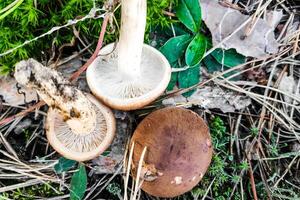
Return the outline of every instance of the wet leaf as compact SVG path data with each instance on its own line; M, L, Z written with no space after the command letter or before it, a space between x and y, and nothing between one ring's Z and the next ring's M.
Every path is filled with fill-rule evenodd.
M85 167L82 163L81 165L80 163L79 170L74 173L71 180L70 197L71 200L81 200L84 196L85 190L86 192L87 184L87 176Z
M198 33L193 39L188 46L186 51L185 56L186 64L189 66L194 66L198 64L201 60L206 51L207 46L207 42L206 37L202 34Z
M247 31L248 23L244 23L245 21L250 20L251 15L246 15L237 10L227 7L221 5L218 0L201 0L200 2L202 10L202 18L206 25L210 31L212 36L213 46L219 45L222 41L222 48L231 49L231 48L236 49L238 53L248 56L258 58L268 55L270 53L277 53L278 51L279 44L275 37L274 30L274 24L278 23L278 17L275 18L273 25L269 25L267 21L262 18L258 18L251 32L252 33L245 38L245 32ZM229 38L225 41L223 41L225 38Z
M173 63L177 61L184 53L184 52L188 45L191 40L191 35L187 34L179 36L175 37L174 37L168 40L160 49L160 50L168 60L170 62L168 63Z
M201 20L201 9L198 0L179 0L178 6L176 9L176 15L183 24L190 30L194 33L198 32L199 28L200 30Z
M2 76L0 78L0 88L1 86L0 92L0 96L2 96L2 100L12 106L16 106L28 103L33 101L37 101L38 100L38 96L35 90L24 87L18 84L17 83L15 79L10 77L11 76L6 77Z

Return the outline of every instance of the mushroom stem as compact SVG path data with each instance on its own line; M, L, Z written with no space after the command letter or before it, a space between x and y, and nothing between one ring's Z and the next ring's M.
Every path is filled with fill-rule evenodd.
M96 113L93 105L81 91L72 86L70 82L63 77L63 75L54 70L44 66L40 63L33 59L28 60L19 62L16 66L15 73L14 75L17 81L17 82L30 88L36 89L38 93L41 97L49 106L54 107L60 111L64 118L66 122L75 134L83 135L89 133L95 128L96 124Z
M121 11L121 26L119 42L118 46L119 50L118 57L118 69L121 74L126 77L131 78L137 78L140 76L141 72L140 66L141 62L142 51L144 40L144 35L146 23L147 4L145 0L122 0L121 2L122 6Z

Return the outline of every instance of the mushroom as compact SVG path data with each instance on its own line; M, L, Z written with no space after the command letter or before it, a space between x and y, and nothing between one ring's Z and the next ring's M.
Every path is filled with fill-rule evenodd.
M171 74L171 70L170 65L165 57L159 51L152 47L143 43L146 21L146 11L147 9L146 0L122 0L121 17L121 26L119 42L110 44L101 49L98 56L87 70L87 81L92 93L106 104L115 109L124 110L132 110L140 108L152 102L164 92L170 80Z
M28 60L17 63L14 75L18 83L19 83L33 89L36 89L41 98L49 105L49 108L46 121L46 134L50 144L54 149L65 157L73 160L82 161L91 159L102 153L111 143L115 134L115 120L111 110L97 101L95 98L90 95L85 95L84 93L77 89L59 73L52 69L45 67L34 59L30 59Z
M143 149L147 146L147 151L144 157L144 161L139 177L144 181L141 189L153 196L168 198L180 195L192 189L202 178L210 165L213 150L209 130L203 119L194 112L187 109L173 107L169 107L155 111L146 117L137 127L131 140L131 145L134 145L132 174L136 174L137 168Z

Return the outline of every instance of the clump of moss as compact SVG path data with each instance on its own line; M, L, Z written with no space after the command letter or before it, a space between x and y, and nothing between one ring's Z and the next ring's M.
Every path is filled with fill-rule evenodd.
M0 36L1 40L0 45L0 54L40 35L48 31L53 27L65 24L72 19L77 19L86 15L87 15L93 6L93 1L89 0L41 0L37 1L33 0L24 0L20 5L4 18L0 20ZM0 58L0 72L6 73L12 70L15 63L23 59L33 57L39 60L48 60L52 53L52 44L57 48L64 44L69 43L74 40L74 36L72 27L68 27L55 32L52 34L36 41L16 50L9 54ZM171 23L171 19L167 16L163 14L163 10L167 10L175 2L172 0L148 0L147 27L146 33L149 34L154 27L161 26L169 26ZM91 19L76 24L76 28L80 33L80 35L85 37L90 42L97 41L99 33L101 29L102 19L93 20ZM118 31L113 34L106 34L105 39L105 44L114 41L118 35ZM6 1L0 1L0 10L10 4L15 0L8 0ZM96 6L101 8L106 0L95 0ZM117 20L120 20L120 9L115 13Z
M0 199L9 199L28 200L33 200L39 198L55 197L56 196L63 195L64 193L59 191L59 186L52 183L46 183L48 184L43 184L30 186L25 188L19 188L13 191L7 192L0 194Z
M212 140L213 140L214 148L217 153L213 155L212 163L207 173L204 177L199 184L199 187L195 187L191 193L194 196L202 197L206 194L206 190L210 187L212 193L208 194L217 200L229 199L230 197L233 199L240 199L241 195L237 190L233 192L233 187L236 183L240 181L240 174L242 170L247 170L248 166L247 162L242 162L240 163L235 161L229 151L229 140L230 136L227 131L226 125L222 119L217 116L210 121L210 129Z

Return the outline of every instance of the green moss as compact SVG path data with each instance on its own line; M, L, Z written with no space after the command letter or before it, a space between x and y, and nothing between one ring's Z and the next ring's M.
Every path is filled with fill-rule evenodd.
M48 31L53 27L65 24L71 19L74 19L82 17L88 14L93 5L93 1L89 0L39 0L35 6L35 0L24 0L21 4L8 15L0 21L0 54L38 36ZM23 59L33 57L39 60L46 60L50 58L51 52L52 42L57 48L63 44L71 42L74 37L72 27L68 27L60 30L50 35L38 40L18 49L7 55L0 58L0 72L6 73L12 70L15 63ZM167 10L176 1L172 0L153 0L148 2L146 39L147 41L148 35L156 26L169 26L172 21L167 16L163 14L163 10ZM96 42L101 29L102 19L93 20L91 19L77 24L76 28L80 33L80 35L86 37L89 42ZM118 35L118 31L113 34L106 34L105 39L105 44L114 41ZM2 9L14 1L15 0L8 0L4 1L0 1L0 10ZM97 7L102 7L105 0L96 0ZM115 15L118 21L120 20L120 8Z
M176 7L178 1L176 0L150 0L152 1L147 1L147 7L148 5L147 12L147 16L146 35L146 40L150 39L149 38L149 33L153 31L158 27L167 27L171 25L174 20L170 19L171 18L167 16L162 12L165 11L169 11L169 8L173 8Z
M210 129L212 140L213 140L214 148L217 153L213 155L212 163L208 171L199 184L199 187L195 187L192 192L193 196L199 195L200 197L204 196L211 183L212 183L210 196L217 200L229 199L232 192L232 199L241 199L241 195L237 190L233 191L233 187L240 179L239 175L241 171L247 167L247 163L237 163L232 157L228 151L229 147L229 136L227 132L226 126L223 120L219 117L214 117L210 123Z
M48 183L46 184L35 185L28 187L24 188L20 188L13 191L7 192L0 194L0 200L10 199L27 200L33 200L39 198L55 197L56 196L63 195L63 193L61 192L59 192L59 186L52 183Z

